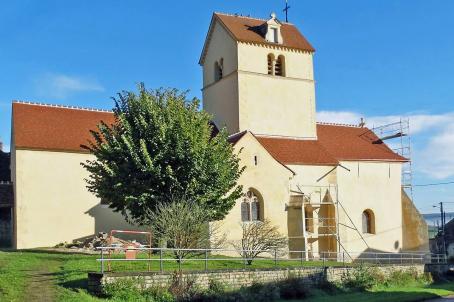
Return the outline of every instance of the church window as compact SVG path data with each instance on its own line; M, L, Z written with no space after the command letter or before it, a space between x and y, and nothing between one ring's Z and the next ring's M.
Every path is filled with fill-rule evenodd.
M223 58L219 59L221 60L215 62L214 73L215 81L218 81L222 79L223 75Z
M285 58L283 55L279 55L276 61L275 66L275 75L278 76L285 76Z
M274 75L274 55L272 54L268 54L267 60L268 66L268 74L270 75Z
M254 157L254 165L257 166L258 164L258 157L256 154Z
M362 232L366 234L375 234L375 219L374 214L370 209L363 211L362 216Z
M250 221L250 217L249 202L248 204L247 200L243 200L241 204L241 219L243 222Z
M241 205L241 220L244 222L256 221L260 221L262 220L261 207L261 202L259 198L254 192L250 191L248 191L244 196Z

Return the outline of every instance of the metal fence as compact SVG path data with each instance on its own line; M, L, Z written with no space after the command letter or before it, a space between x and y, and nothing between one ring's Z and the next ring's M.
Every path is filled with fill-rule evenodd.
M238 264L242 269L253 268L258 266L252 266L250 262L257 264L262 268L285 267L334 266L352 266L364 264L383 265L443 264L447 261L446 256L439 254L409 252L405 253L369 252L354 253L350 252L322 252L318 253L302 251L262 250L209 249L192 249L129 247L110 246L97 248L100 252L100 258L96 259L100 264L100 270L103 274L106 270L105 264L107 263L107 270L112 271L112 263L118 262L147 263L146 270L164 272L165 263L170 263L181 271L191 262L203 263L203 270L207 271L213 269L232 269L232 264ZM231 267L218 267L212 263L229 262ZM154 262L159 264L156 268L152 265ZM258 255L253 258L252 254Z

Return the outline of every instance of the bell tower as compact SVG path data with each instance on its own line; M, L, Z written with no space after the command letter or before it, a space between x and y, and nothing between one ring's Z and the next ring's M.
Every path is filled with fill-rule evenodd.
M274 13L269 20L214 13L199 63L203 68L203 109L213 115L213 120L219 128L226 127L230 134L246 130L258 135L288 137L300 139L316 139L315 102L315 89L313 73L313 55L315 51L294 25L279 21Z

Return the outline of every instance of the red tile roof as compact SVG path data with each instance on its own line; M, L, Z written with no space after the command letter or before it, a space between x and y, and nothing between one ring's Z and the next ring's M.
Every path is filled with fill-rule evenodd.
M302 140L287 138L256 136L258 140L276 160L284 164L332 165L336 165L339 161L346 160L406 161L406 159L396 154L383 143L374 143L379 138L368 128L321 124L317 126L318 140ZM112 112L107 112L85 109L76 109L59 106L21 103L13 102L13 140L16 148L78 152L87 152L79 146L92 139L89 130L95 130L101 120L111 125L115 121ZM229 136L229 140L233 145L240 140L247 131Z
M257 136L258 140L276 160L288 165L295 164L318 165L337 165L341 160L349 161L407 161L407 159L393 152L386 144L378 142L378 138L370 129L351 126L317 124L317 130L318 140L306 140L286 138Z
M268 152L277 160L285 164L293 164L297 165L300 164L323 165L337 165L338 161L332 155L328 153L318 141L314 140L306 140L285 138L265 137L257 136L257 139Z
M113 113L100 111L84 109L75 109L67 107L49 105L31 104L14 102L12 106L13 124L13 135L14 143L16 148L78 152L88 152L80 147L81 144L86 144L92 138L89 130L95 130L101 120L111 125L114 121Z
M214 13L211 24L213 24L214 20L218 20L227 30L235 40L242 42L247 42L271 45L277 46L276 43L267 42L264 36L261 32L261 26L267 22L267 20L258 19L249 17L224 14L220 13ZM315 50L305 37L301 34L295 25L289 23L281 22L281 33L283 40L283 44L279 44L278 46L310 52L315 52ZM209 41L212 29L212 25L210 28L207 39L206 39L200 62L202 62L204 57L208 41Z
M378 142L378 138L373 131L365 127L343 126L341 125L317 124L317 132L318 140L325 149L338 160L364 160L407 161L407 159L397 154L389 148L386 144Z

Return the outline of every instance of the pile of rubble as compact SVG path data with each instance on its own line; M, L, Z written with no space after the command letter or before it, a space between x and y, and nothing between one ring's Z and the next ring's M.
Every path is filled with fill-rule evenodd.
M62 243L57 245L56 248L82 249L87 250L95 250L99 247L109 246L118 247L126 247L130 246L140 248L145 246L135 240L131 241L121 239L114 236L110 237L107 233L103 232L99 232L98 234L93 237L88 238L83 241L75 241L71 243Z

